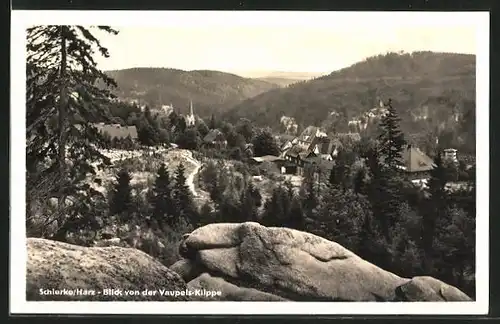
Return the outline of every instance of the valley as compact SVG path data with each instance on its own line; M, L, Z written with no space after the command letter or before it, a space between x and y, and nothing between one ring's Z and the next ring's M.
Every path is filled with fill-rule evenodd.
M112 273L124 276L123 285L133 291L154 283L199 289L205 285L220 285L229 297L286 300L376 301L475 300L476 151L475 124L475 55L434 52L388 53L374 56L340 70L324 73L266 71L235 74L212 70L184 70L160 67L134 68L101 72L78 53L94 54L87 48L101 45L79 26L39 26L29 31L27 71L26 210L26 234L30 251L30 286L54 280L54 264L41 262L52 248L64 260L66 277L84 276L82 280L67 280L74 286L80 281L93 290L103 285L97 278L108 278ZM74 270L73 264L94 264L82 261L82 254L105 265L97 270ZM56 54L57 67L37 52L46 46ZM51 40L36 46L39 34ZM414 293L415 289L425 289L425 296ZM112 29L100 26L102 30L114 34ZM113 260L105 260L109 250ZM125 261L130 253L132 265Z

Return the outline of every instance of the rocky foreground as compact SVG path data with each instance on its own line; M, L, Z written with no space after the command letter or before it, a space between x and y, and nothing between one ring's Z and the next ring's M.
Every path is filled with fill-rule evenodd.
M41 239L28 238L27 287L27 300L177 300L288 301L471 301L469 297L458 289L431 277L403 278L382 269L362 259L340 245L309 233L283 228L268 228L252 222L237 224L211 224L197 229L185 236L179 248L183 259L168 268L143 252L131 248L117 247L83 247ZM165 291L201 291L222 292L216 295L173 296ZM131 295L127 291L137 293Z
M70 300L101 301L145 301L172 300L179 301L186 300L186 296L173 296L167 292L174 291L182 291L186 289L186 283L178 274L163 265L144 252L131 248L117 247L84 247L42 239L29 238L27 242L28 257L27 264L27 278L26 297L28 301L57 301Z
M471 301L469 297L458 289L431 277L403 278L382 269L362 259L340 245L309 233L283 228L268 228L252 222L238 224L213 224L202 227L185 236L180 248L180 252L184 259L174 264L171 269L179 273L187 283L188 289L223 290L220 300L243 300L348 301Z

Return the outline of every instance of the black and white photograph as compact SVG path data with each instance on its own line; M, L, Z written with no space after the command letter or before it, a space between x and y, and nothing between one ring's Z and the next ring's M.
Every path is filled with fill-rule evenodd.
M11 313L187 314L484 314L488 311L489 133L489 14L485 12L439 12L119 11L12 11L12 29L11 132Z

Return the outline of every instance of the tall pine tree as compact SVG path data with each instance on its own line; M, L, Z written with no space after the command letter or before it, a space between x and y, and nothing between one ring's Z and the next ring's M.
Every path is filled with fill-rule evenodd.
M89 223L89 218L96 217L91 213L86 212L95 201L103 198L102 194L94 190L84 181L88 175L95 172L94 165L101 167L110 161L97 150L100 136L91 123L97 120L108 120L109 116L105 110L113 96L105 86L116 86L115 82L104 73L98 69L93 57L96 50L105 57L109 57L108 51L92 33L91 29L80 26L49 25L32 27L27 30L27 117L27 189L32 198L40 203L49 198L58 197L58 210L56 216L59 229L52 238L60 240L64 240L68 231L75 231ZM105 26L97 26L100 31L117 35L117 31ZM69 205L66 203L69 198L75 203Z
M404 165L402 154L403 149L406 143L403 133L399 130L399 118L395 109L390 99L387 105L387 112L383 117L379 126L380 130L380 134L378 138L378 147L377 152L371 152L368 158L369 166L372 172L370 188L370 200L372 204L375 219L378 221L385 238L390 244L391 240L391 231L398 219L400 214L400 205L402 201L401 188L401 170Z
M163 228L165 224L171 227L175 225L174 211L174 204L172 196L172 185L169 172L164 163L163 162L158 170L153 189L153 194L151 198L152 199L151 203L153 211L153 217L157 222L159 226Z
M111 193L110 210L110 215L118 215L125 221L129 219L132 211L133 213L133 203L130 183L131 177L126 169L121 169L118 173L116 178L116 182L113 189Z
M397 170L404 166L402 155L403 148L407 145L404 136L399 127L400 119L394 107L390 98L387 107L387 113L382 117L380 125L381 132L378 138L379 156L383 157L383 162L384 166L391 170Z
M197 211L194 204L192 194L186 182L185 169L184 165L181 163L178 167L175 174L175 183L173 189L173 197L174 203L176 210L176 215L180 218L184 218L188 222L194 226L198 226L198 222Z

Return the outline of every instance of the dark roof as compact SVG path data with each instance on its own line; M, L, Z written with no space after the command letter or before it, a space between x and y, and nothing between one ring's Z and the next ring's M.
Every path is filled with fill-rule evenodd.
M305 159L312 157L316 158L317 157L313 152L309 151L304 151L299 153L299 157L303 160L307 160Z
M310 150L314 150L314 148L318 145L319 153L324 155L327 154L332 154L336 147L342 146L341 145L341 144L338 140L327 137L316 137L310 147Z
M203 139L204 142L210 143L218 141L221 142L225 141L225 139L224 135L220 130L216 129L213 129L208 132L208 133Z
M299 154L300 153L304 151L303 148L302 148L298 146L294 146L288 150L285 155L295 157L297 157Z
M112 138L125 138L129 136L133 139L136 139L138 136L136 126L122 126L119 124L110 124L98 123L93 125L99 130L97 131L107 134Z

